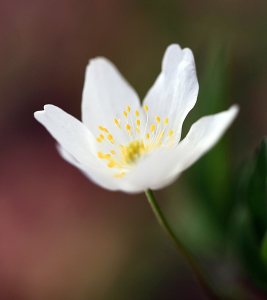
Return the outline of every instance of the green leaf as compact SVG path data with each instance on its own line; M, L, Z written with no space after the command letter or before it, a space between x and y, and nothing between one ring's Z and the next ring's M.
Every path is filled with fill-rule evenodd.
M234 234L234 239L233 244L235 244L240 259L244 267L256 283L267 291L267 236L266 232L267 226L267 195L266 191L267 167L267 152L266 139L263 139L260 145L256 150L252 161L246 164L240 178L237 193L239 202L236 208L232 230Z
M261 251L261 257L267 267L267 232L266 232L262 242Z
M267 140L263 139L260 146L256 151L254 159L253 170L248 184L247 193L247 204L252 217L253 224L254 228L258 235L259 242L261 242L267 228L267 196L266 191L267 185L266 187L267 171L267 152L266 141Z

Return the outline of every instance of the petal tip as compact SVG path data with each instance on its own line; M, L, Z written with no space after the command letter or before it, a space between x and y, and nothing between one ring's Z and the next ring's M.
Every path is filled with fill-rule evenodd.
M43 109L42 111L38 111L34 112L34 118L39 121L39 117L45 113Z
M240 110L240 106L237 104L233 104L228 110L228 111L232 116L233 121L237 116Z

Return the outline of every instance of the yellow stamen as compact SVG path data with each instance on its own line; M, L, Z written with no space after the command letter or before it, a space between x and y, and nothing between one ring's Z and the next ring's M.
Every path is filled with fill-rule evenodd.
M98 153L97 153L99 158L103 159L104 157L103 153L99 151Z
M105 128L101 126L98 126L98 127L100 130L105 132L108 133L108 130Z
M109 135L108 133L107 138L109 141L113 140L113 137L110 133Z
M132 169L139 158L148 152L153 151L165 144L163 138L169 121L168 117L162 118L162 119L158 116L154 116L156 123L149 125L148 105L144 105L143 108L146 113L146 123L144 129L140 130L141 123L138 110L134 111L136 118L132 118L130 106L127 106L123 114L126 119L126 123L125 127L128 132L128 140L122 131L121 132L125 141L124 145L116 143L112 135L106 127L98 126L99 130L102 131L96 139L96 141L100 143L106 140L113 144L112 149L109 149L107 154L103 154L101 151L97 152L97 156L101 159L105 159L106 161L107 167L116 169L113 176L117 178L123 177L127 172L122 172L124 168ZM173 146L174 140L173 130L169 130L166 134L168 135L168 140L169 148ZM121 123L119 119L114 118L114 122L117 128L121 129ZM161 121L165 121L162 127ZM114 150L115 144L118 149ZM141 131L142 138L140 135Z
M120 127L120 125L118 120L116 119L114 119L115 124L119 129Z
M107 166L110 168L113 168L115 164L116 163L112 160L111 159Z
M123 172L122 173L116 174L115 173L114 177L119 178L121 178L127 173Z

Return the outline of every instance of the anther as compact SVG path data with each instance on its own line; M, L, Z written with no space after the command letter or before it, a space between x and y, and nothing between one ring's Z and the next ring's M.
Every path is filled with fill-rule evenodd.
M103 159L104 157L103 153L99 151L98 153L97 153L99 158Z
M136 121L137 126L140 126L140 120L138 118Z
M123 172L122 173L116 174L115 173L114 177L119 178L121 178L127 173Z
M127 118L127 114L126 111L123 111L123 115Z
M108 130L105 128L101 126L98 126L98 127L100 130L108 133Z
M147 113L148 111L148 106L146 105L144 105L144 108Z
M119 129L120 127L120 125L118 120L116 119L114 119L115 124Z
M126 109L129 113L130 111L130 107L128 106L126 106Z
M125 125L125 126L127 130L130 130L131 128L132 127L128 124Z
M103 158L106 159L110 159L110 154L107 154L103 155Z
M160 119L159 116L155 116L157 117L155 118L157 123L160 123Z
M110 154L116 155L116 152L113 150L109 151L112 153Z
M137 118L139 115L139 113L136 109L135 114Z
M104 139L104 136L101 134L98 136L102 139Z
M170 130L168 134L170 136L172 136L173 132L173 130Z
M147 139L149 139L149 133L147 133L146 136Z
M167 125L169 120L168 120L167 116L164 120L165 125Z
M162 144L162 143L161 141L158 145L159 148Z
M137 133L140 133L140 130L137 126L136 129Z
M155 125L153 123L150 127L150 131L153 133L155 129Z
M97 142L101 143L103 141L101 139L97 137L97 139L96 137Z
M161 139L164 134L164 131L161 131L160 135L159 135L160 137Z
M111 159L107 166L110 168L113 168L115 164L116 163L112 160Z

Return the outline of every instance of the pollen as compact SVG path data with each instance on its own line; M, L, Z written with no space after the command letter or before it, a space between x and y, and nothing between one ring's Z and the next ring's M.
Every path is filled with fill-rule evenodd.
M98 126L98 127L100 130L105 132L108 133L108 130L105 128L101 126Z
M133 141L129 143L129 144L125 149L125 156L124 158L127 163L130 164L134 163L141 155L144 151L144 146L142 141L136 140L138 141Z
M121 178L125 176L127 174L124 172L117 174L114 175L115 178Z
M119 121L115 118L114 120L115 124L119 129L120 127Z
M155 129L155 125L153 123L150 127L151 134L152 133L153 133Z
M101 159L105 158L104 157L103 153L99 151L98 153L97 153L99 158Z
M112 139L113 141L113 136L110 134L108 134L107 137L107 139L111 141Z
M108 164L107 166L110 168L113 168L115 166L115 162L111 160Z

